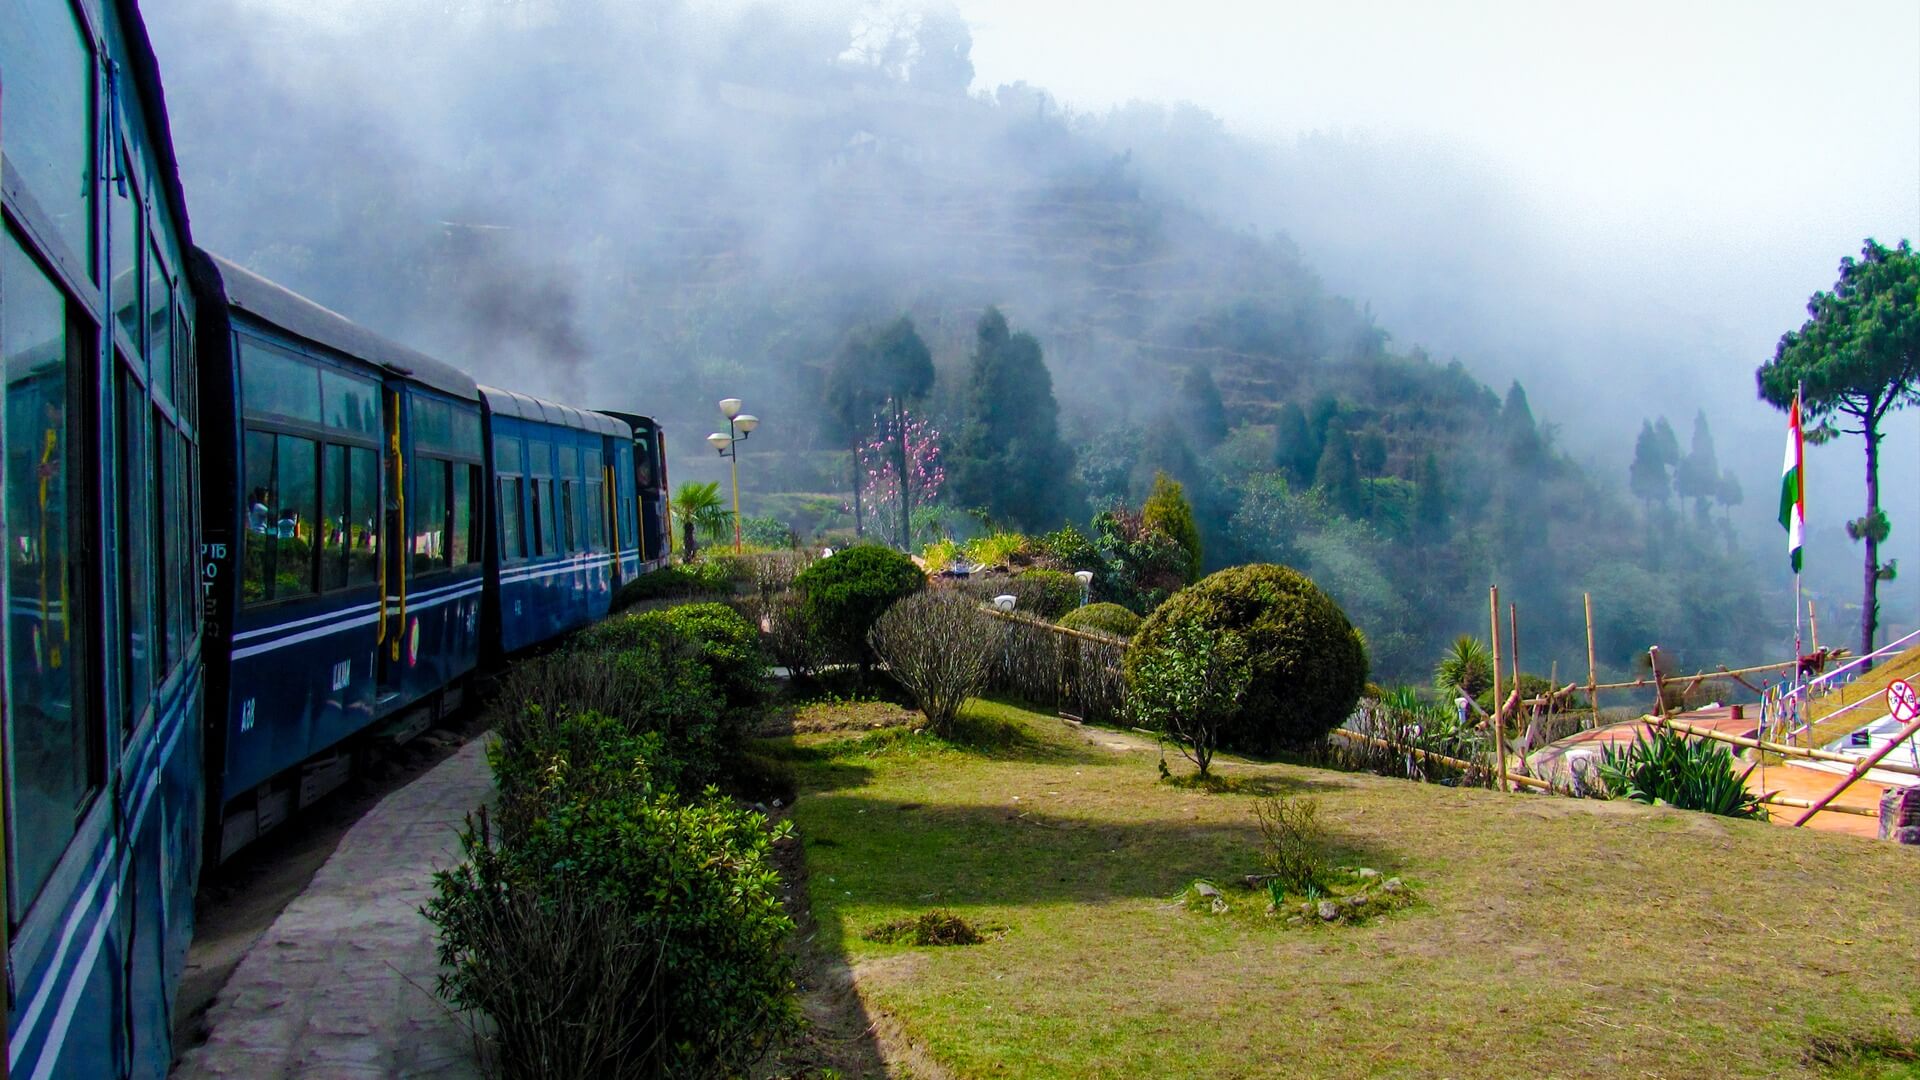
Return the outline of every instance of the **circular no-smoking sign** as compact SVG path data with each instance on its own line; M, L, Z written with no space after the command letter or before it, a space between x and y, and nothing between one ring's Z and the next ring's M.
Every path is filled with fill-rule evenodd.
M1909 682L1902 680L1896 680L1890 684L1887 694L1892 718L1903 724L1911 723L1920 716L1920 696Z

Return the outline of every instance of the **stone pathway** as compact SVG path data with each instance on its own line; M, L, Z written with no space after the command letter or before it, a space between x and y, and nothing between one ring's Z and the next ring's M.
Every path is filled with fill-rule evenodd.
M351 828L308 886L249 950L208 1013L209 1038L184 1056L174 1071L175 1078L240 1077L259 1080L379 1077L466 1078L480 1076L467 1029L430 994L438 967L433 929L418 910L431 893L430 874L457 861L457 831L465 816L493 793L483 737L382 801Z

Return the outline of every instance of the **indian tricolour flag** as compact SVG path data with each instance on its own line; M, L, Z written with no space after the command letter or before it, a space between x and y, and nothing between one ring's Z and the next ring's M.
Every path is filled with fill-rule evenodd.
M1788 533L1790 559L1795 572L1800 573L1802 566L1802 540L1804 531L1805 507L1802 422L1799 396L1797 392L1790 413L1790 424L1784 459L1780 503L1779 520Z

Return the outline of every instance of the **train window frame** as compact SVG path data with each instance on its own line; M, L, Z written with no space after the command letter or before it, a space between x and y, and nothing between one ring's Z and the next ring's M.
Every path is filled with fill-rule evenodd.
M7 76L7 96L13 103L4 157L20 177L23 193L34 205L31 227L41 256L56 265L55 280L67 279L69 289L80 280L96 289L100 283L101 209L99 167L101 160L101 107L105 98L97 38L87 14L72 3L29 5L0 27L0 41L20 35L5 52L14 58ZM78 175L59 175L64 167L79 165ZM9 198L10 210L22 209Z
M108 325L116 337L125 336L125 346L135 356L145 358L145 257L148 244L148 228L142 184L134 175L134 155L124 135L115 132L113 140L119 172L109 180L110 196L107 200L107 224L108 252L103 287L113 303L106 314ZM132 264L123 271L131 287L131 299L123 301L113 285L123 272L116 260L123 240L133 253ZM132 234L122 236L120 223L122 209Z
M412 473L415 497L408 504L407 566L410 578L444 571L450 567L453 469L455 462L438 455L418 454ZM432 522L423 514L416 518L414 509L436 504L439 511L437 522ZM418 526L437 523L437 531L425 533L418 531ZM437 504L430 501L422 495L437 488Z
M518 473L497 475L501 546L500 560L503 565L525 561L528 557L525 523L525 478ZM509 484L512 488L512 494L507 493ZM509 545L518 551L509 550Z
M74 752L66 761L72 809L63 825L54 814L47 820L21 822L22 790L37 786L38 770L24 766L14 755L21 742L20 723L43 710L26 705L61 700L27 695L31 675L9 666L9 707L4 711L7 796L5 802L7 919L12 928L22 925L52 880L106 786L106 694L95 673L101 661L97 631L104 615L91 579L74 565L87 559L100 478L76 446L93 438L90 418L99 406L92 394L101 329L97 309L76 299L74 284L25 227L17 231L0 222L0 309L9 293L17 296L22 278L41 281L62 339L58 350L62 384L57 400L60 435L48 430L41 458L60 448L55 471L7 469L8 478L19 476L38 489L53 475L61 479L60 498L66 503L52 519L61 531L61 615L67 651L34 652L36 659L51 655L53 666L66 668L64 708L73 721L64 727ZM15 579L17 547L10 543L6 565L10 605L33 600ZM40 529L29 531L16 519L15 532L46 537L45 518ZM10 414L17 391L9 380L4 404ZM24 805L37 812L48 800L28 797ZM26 425L15 422L4 425L9 439ZM0 317L0 334L11 324L19 320ZM0 358L6 358L7 342L0 335ZM6 489L0 496L11 501L16 493ZM14 448L10 440L3 449L11 458ZM3 267L17 254L19 265Z
M151 432L148 427L152 401L132 359L118 354L113 369L113 423L116 469L120 482L114 517L118 576L117 603L118 625L116 662L120 685L118 710L122 743L138 728L152 702L156 679L155 632L154 560L151 512L154 500L149 479L153 462Z

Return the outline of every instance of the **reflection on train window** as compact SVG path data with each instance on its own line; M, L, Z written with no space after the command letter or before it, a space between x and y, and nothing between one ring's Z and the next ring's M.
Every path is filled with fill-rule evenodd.
M472 509L480 503L480 471L477 465L457 463L454 467L450 562L454 565L464 565L480 561L479 545L474 527L475 516Z
M85 697L83 597L71 591L69 478L75 466L68 447L68 375L85 369L81 343L92 333L70 327L63 295L8 232L0 237L0 366L7 378L5 403L7 553L10 686L5 716L9 761L12 885L7 894L15 921L36 896L74 833L80 812L100 774L101 755Z
M196 602L191 583L190 569L196 561L187 546L189 513L184 492L187 486L185 440L178 430L164 422L155 410L155 430L160 436L156 451L156 467L164 466L162 480L155 488L161 494L155 505L156 533L161 545L156 563L168 575L164 582L165 658L168 668L178 664L184 657L189 636L188 609Z
M347 566L348 537L353 520L350 510L349 477L347 465L348 448L335 444L325 444L321 451L320 487L321 495L320 519L322 532L318 579L319 589L324 592L346 586Z
M553 479L536 480L536 488L540 497L535 513L539 520L541 551L545 553L557 553L556 540L556 503ZM539 508L544 505L544 514Z
M245 442L246 504L246 535L241 596L248 602L262 602L309 595L314 591L314 522L317 512L316 443L301 437L248 430Z
M543 482L538 479L530 479L529 484L533 521L529 531L533 556L541 556L551 549L551 529L546 523L546 517L542 511Z
M281 418L318 424L322 421L319 371L314 365L243 337L240 345L242 393L244 412L249 416Z
M178 642L174 622L173 563L183 558L172 537L169 516L171 508L170 487L174 483L173 433L160 409L150 407L148 413L152 440L150 446L152 478L148 519L151 532L154 575L153 651L155 684L162 682L177 655Z
M451 463L436 458L421 458L415 466L415 500L407 510L412 532L411 563L414 573L424 573L445 566L447 550L448 487L450 482Z
M97 281L94 253L94 164L98 159L93 127L96 70L87 34L69 4L8 4L0 26L0 56L6 56L4 156L11 169L16 169L72 257Z
M586 534L589 547L594 551L606 551L607 547L604 529L605 524L604 485L600 480L589 480L587 484L586 510L587 518Z
M133 181L130 158L122 143L117 159L121 180L108 188L114 195L109 204L109 281L114 317L137 350L146 348L141 336L142 308L139 295L142 282L140 258L144 242L143 210L138 189Z
M146 325L151 382L156 394L171 401L174 395L173 334L171 323L173 308L173 289L159 255L157 246L149 245L146 302Z
M563 479L560 483L560 514L564 544L564 551L571 552L578 550L580 537L575 525L578 504L575 494L575 481Z
M147 509L151 492L147 426L148 400L122 360L115 370L117 427L116 442L119 451L118 474L124 478L117 517L120 581L120 611L119 658L122 673L121 720L124 734L132 729L149 700L152 678L151 520Z
M320 370L325 425L331 428L377 437L379 429L377 398L377 385L371 381L324 368Z
M522 494L522 478L517 476L503 477L499 479L499 503L501 510L501 559L506 560L524 559L527 553L525 545L526 535Z
M351 515L347 531L348 559L347 577L349 586L376 583L379 577L380 499L380 474L378 453L371 448L349 448L348 461L350 471L348 508Z
M481 432L480 414L477 409L456 407L453 412L450 450L459 454L480 457L485 453Z
M452 438L452 407L445 402L416 395L412 400L412 416L411 433L416 448L443 450L449 449Z

